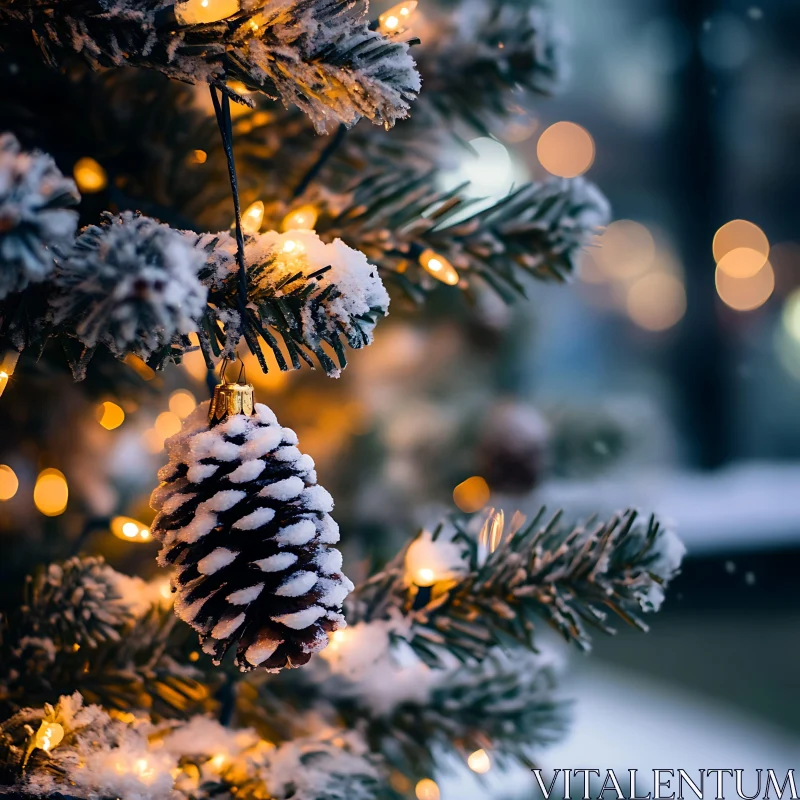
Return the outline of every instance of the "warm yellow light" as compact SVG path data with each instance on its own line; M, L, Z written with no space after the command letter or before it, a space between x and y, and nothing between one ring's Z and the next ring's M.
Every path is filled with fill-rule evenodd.
M595 143L589 132L581 126L571 122L561 121L550 126L541 135L537 144L537 155L542 166L553 175L568 178L576 177L584 173L591 167L595 157Z
M64 736L64 729L60 723L43 721L40 726L34 738L34 747L42 750L46 752L59 745Z
M160 583L159 588L159 593L162 598L167 600L172 599L172 595L173 595L171 583L169 579L165 579Z
M19 482L14 470L10 467L4 464L0 466L0 501L6 501L14 497L19 487Z
M624 219L612 222L594 241L590 251L592 259L603 273L612 279L627 280L637 276L648 270L656 259L656 247L654 239L647 227L637 221Z
M8 373L4 371L0 371L0 396L2 396L8 382L9 378Z
M171 396L169 402L169 410L181 419L184 419L190 415L197 405L194 395L186 389L181 389L174 392Z
M106 401L97 408L96 416L100 425L108 430L112 430L118 427L124 422L125 416L124 410L118 404L108 401Z
M440 791L438 786L435 781L427 778L421 780L416 784L415 793L418 800L440 800Z
M238 12L240 7L239 0L188 0L174 4L174 8L176 19L180 25L191 25L213 23L227 18Z
M123 362L134 370L143 380L148 381L152 380L155 376L155 371L140 358L132 354L128 354L123 360Z
M202 352L198 349L186 353L180 362L183 367L196 382L205 382L208 374L208 369ZM194 334L189 337L191 339Z
M117 516L112 519L110 525L112 533L117 537L125 541L147 542L152 538L148 526L132 518L123 516Z
M759 271L751 277L740 279L734 278L721 269L721 265L718 264L715 275L715 281L718 295L725 304L736 311L749 311L760 307L768 300L774 291L775 283L774 273L771 265L768 260Z
M218 753L211 758L208 763L209 767L218 772L222 769L225 764L227 757L224 753Z
M343 629L338 629L329 635L329 645L327 649L332 651L336 651L342 647L342 646L351 634L351 628L345 628Z
M745 278L754 275L763 265L769 256L770 250L769 242L763 231L754 223L740 219L736 219L724 224L715 234L712 247L715 260L718 264L732 251L740 249L754 251L750 253L741 253L726 263L724 270L733 278Z
M242 228L245 233L253 235L259 232L263 221L265 210L265 206L263 202L259 200L251 204L242 215Z
M313 205L308 204L300 207L288 213L284 218L282 222L282 229L284 232L292 230L313 230L318 218L318 213L316 209Z
M181 420L179 416L171 411L165 411L158 415L154 424L155 430L164 440L181 431Z
M80 191L87 194L99 192L104 189L107 185L108 180L106 171L96 160L90 157L85 157L79 159L74 166L73 171L73 176Z
M68 500L68 485L63 473L56 469L45 469L39 475L36 482L33 495L35 505L40 512L47 516L58 516L65 511Z
M493 552L498 548L503 535L505 525L504 518L504 512L501 510L495 513L493 509L490 513L479 534L478 539L479 550L488 555Z
M287 239L282 246L282 251L287 254L297 253L301 253L304 251L304 247L302 243L296 240L291 239Z
M146 758L141 758L134 761L132 767L131 772L143 782L147 784L152 782L156 778L157 774L155 767L151 765Z
M436 581L436 575L433 569L427 568L420 568L415 574L414 581L418 586L425 587L433 585Z
M458 272L445 258L434 251L430 249L425 249L419 258L419 262L426 271L438 280L448 285L452 286L457 285L460 279Z
M489 501L491 493L487 482L481 477L477 476L473 476L456 486L453 492L453 499L457 507L468 514L484 508Z
M626 300L626 307L631 320L641 328L654 332L667 330L677 324L686 312L686 292L680 279L673 275L661 272L653 272L640 277L629 287Z
M489 771L491 767L491 761L488 754L482 749L480 749L470 754L467 760L467 764L471 770L479 774L483 774Z
M418 4L418 0L408 0L391 7L378 17L379 30L384 33L396 33L404 30L410 19Z
M193 156L195 163L202 164L206 162L208 157L207 152L201 149L197 149L193 151Z

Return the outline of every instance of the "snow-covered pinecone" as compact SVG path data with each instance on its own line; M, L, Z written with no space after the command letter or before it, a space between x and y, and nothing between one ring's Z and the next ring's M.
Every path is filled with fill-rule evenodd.
M70 209L81 200L75 183L61 173L51 156L38 151L22 152L18 141L11 133L0 134L0 300L11 293L23 290L30 284L46 279L54 268L53 246L67 246L72 243L78 223L78 213Z
M191 246L183 234L151 218L128 211L116 216L106 213L102 226L89 225L81 231L70 254L60 262L55 281L60 291L51 300L55 323L67 321L74 324L77 337L90 348L102 342L120 357L132 353L146 359L157 349L169 343L175 335L196 330L197 320L206 308L207 289L197 276L205 261L202 254Z
M341 572L342 556L332 545L339 540L338 526L329 515L334 503L326 489L317 485L313 461L298 450L296 433L280 426L270 408L255 403L253 415L238 413L208 423L209 402L200 405L186 421L181 432L167 440L168 464L158 472L162 485L153 492L150 505L159 512L150 530L163 543L158 562L163 566L174 566L173 587L177 594L175 612L200 633L201 646L218 664L232 644L238 643L235 662L244 672L260 666L275 671L304 664L328 643L328 634L345 625L340 606L353 585Z

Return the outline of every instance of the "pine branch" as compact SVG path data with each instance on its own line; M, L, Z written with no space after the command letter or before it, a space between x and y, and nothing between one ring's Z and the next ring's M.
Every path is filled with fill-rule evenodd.
M137 3L105 3L98 0L26 0L2 5L0 12L3 34L0 44L12 43L17 37L33 35L48 63L60 67L71 53L77 53L94 68L137 66L157 70L173 78L191 83L206 82L216 84L239 102L251 103L225 81L241 81L246 87L299 106L309 115L318 131L323 132L331 118L351 126L362 116L387 127L406 115L420 85L406 44L391 41L369 28L364 18L365 4L350 4L341 0L258 0L223 21L205 24L182 24L174 18L173 9L155 0Z
M646 523L639 522L637 513L631 510L600 523L592 518L583 525L564 526L560 513L546 521L544 508L528 526L502 538L496 550L488 554L461 522L456 522L456 541L467 549L464 571L458 578L436 585L432 598L409 613L413 623L410 643L420 657L432 665L441 665L444 650L463 660L484 657L493 646L520 644L535 649L535 621L543 620L585 651L590 647L589 629L613 634L608 612L640 630L647 630L640 613L659 609L665 586L678 570L684 549L679 540L652 516ZM408 606L414 599L410 599L402 552L386 570L359 587L349 600L348 622L386 618L393 608Z

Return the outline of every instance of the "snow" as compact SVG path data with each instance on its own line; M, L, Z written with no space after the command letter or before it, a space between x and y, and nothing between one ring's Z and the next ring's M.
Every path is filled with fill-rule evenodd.
M199 483L215 474L218 469L218 465L208 464L195 464L188 469L187 474L188 480L193 483Z
M279 596L292 597L302 596L307 593L314 587L318 580L318 576L315 572L307 571L298 571L289 579L275 590L275 594Z
M230 604L237 605L245 605L256 599L260 594L264 587L264 582L253 586L238 590L228 595L226 599Z
M298 556L292 553L284 552L259 560L252 562L256 565L264 572L275 572L284 570L291 566L298 560Z
M239 554L226 548L218 547L209 554L197 562L197 568L200 573L206 575L210 575L215 573L220 569L232 563Z
M260 423L266 426L278 424L277 418L273 411L269 407L264 404L256 403L254 407L257 416Z
M286 444L293 445L299 445L298 437L295 431L289 428L282 428L282 439Z
M337 524L330 515L325 514L322 519L319 528L319 542L327 544L334 544L338 542L340 538L338 522Z
M245 657L251 665L258 666L270 657L284 640L272 640L264 638L259 640L255 643L249 646L245 652Z
M254 428L248 436L248 440L240 449L238 457L247 460L260 458L273 451L281 443L281 429L271 426L262 428ZM276 452L275 457L278 457Z
M304 483L302 479L296 476L292 476L283 480L277 481L263 488L259 493L259 497L272 498L281 501L288 501L296 497L303 491Z
M310 510L320 511L326 513L332 511L334 504L333 499L329 492L320 485L314 485L306 488L303 493L302 498L306 507Z
M275 511L271 508L265 507L256 510L235 522L232 527L241 530L254 530L270 522L275 517Z
M337 573L341 570L343 562L341 551L335 548L321 547L315 559L315 562L321 572L325 574L333 574Z
M297 612L272 617L273 620L293 629L297 630L301 630L310 626L317 620L326 615L326 609L319 606L312 606Z
M278 449L273 453L273 457L278 461L291 462L296 462L302 455L298 448L294 446L285 446Z
M245 461L238 467L228 475L228 480L234 483L243 483L251 481L257 478L265 468L265 462L257 459Z
M227 638L239 628L246 619L246 614L243 612L238 615L231 617L223 617L214 627L211 632L212 639L222 640Z
M198 510L195 515L192 521L185 526L174 531L177 538L184 542L193 543L197 541L209 533L216 526L217 518L215 514L208 512Z
M466 556L463 545L449 540L443 532L435 541L429 531L423 531L417 539L412 542L406 553L405 559L406 573L413 583L421 570L430 570L437 580L455 577L467 570Z
M280 529L274 540L279 544L284 545L297 546L305 544L315 537L316 533L316 527L313 521L307 519L303 519L298 522Z
M174 493L162 504L161 509L165 515L170 515L176 511L181 506L188 501L194 498L196 495L192 493Z
M324 594L320 597L319 602L327 606L334 607L340 607L349 593L354 590L354 585L345 575L339 575L336 579L320 578L320 585L324 590Z
M200 506L204 509L220 512L229 510L248 495L243 491L233 490L224 490L217 493L208 500L204 501Z

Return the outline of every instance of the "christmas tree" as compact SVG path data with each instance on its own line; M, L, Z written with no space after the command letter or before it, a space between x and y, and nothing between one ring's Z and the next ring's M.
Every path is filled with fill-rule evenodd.
M0 110L0 340L3 435L0 445L0 527L4 548L0 658L0 791L15 797L154 798L439 798L433 777L442 758L454 754L481 772L489 762L530 764L538 747L563 736L567 722L556 667L540 648L545 627L585 650L593 631L612 632L614 618L645 629L642 614L658 610L684 550L659 520L627 510L609 519L569 520L545 509L532 516L487 507L488 493L522 495L535 485L542 467L539 421L518 408L505 407L475 430L482 478L459 483L457 513L446 509L418 531L412 528L439 490L472 471L449 444L422 477L430 494L398 499L376 491L371 438L342 435L357 430L362 409L346 390L280 383L285 372L336 378L375 341L383 371L399 369L379 343L390 305L408 330L441 318L466 327L468 310L498 300L519 305L535 281L565 282L610 212L600 191L581 177L520 185L499 199L476 204L467 186L448 187L443 177L469 138L494 136L562 82L560 35L547 7L516 0L405 1L372 18L365 3L340 0L0 0ZM396 420L399 437L431 440L419 414ZM309 436L282 425L305 414ZM480 332L492 360L488 322Z

